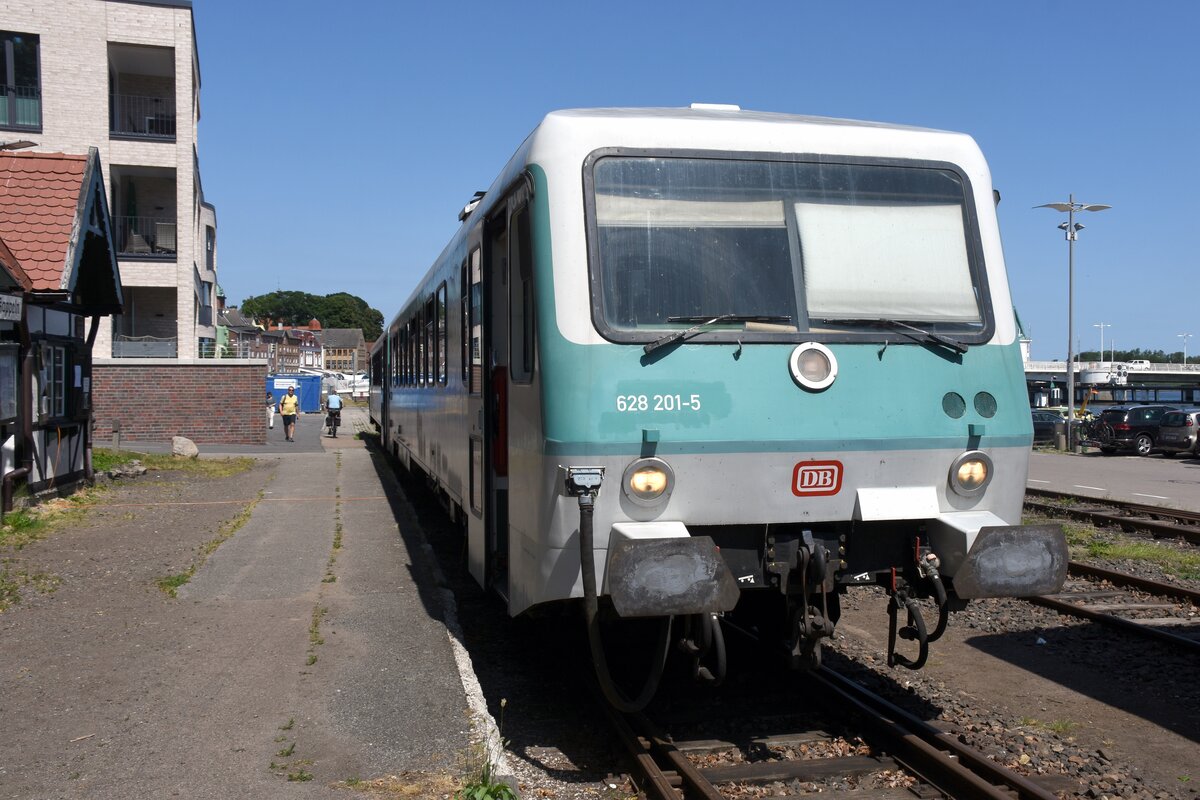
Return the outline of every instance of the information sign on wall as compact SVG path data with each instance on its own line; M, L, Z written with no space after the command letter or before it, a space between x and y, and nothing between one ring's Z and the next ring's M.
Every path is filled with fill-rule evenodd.
M0 294L0 321L8 321L19 322L21 318L23 299L20 295L14 295Z

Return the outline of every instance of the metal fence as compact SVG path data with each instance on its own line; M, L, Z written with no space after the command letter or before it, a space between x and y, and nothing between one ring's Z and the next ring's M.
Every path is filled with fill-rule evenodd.
M36 86L0 86L0 126L36 130L41 129L41 97L40 88Z
M117 237L117 247L119 255L148 256L174 256L177 248L176 223L173 217L116 216L113 219Z
M152 97L118 94L110 95L111 118L110 123L110 132L121 135L161 139L174 139L176 135L176 119L174 97Z
M177 358L177 339L146 336L137 337L133 336L116 335L113 342L113 357L120 358Z

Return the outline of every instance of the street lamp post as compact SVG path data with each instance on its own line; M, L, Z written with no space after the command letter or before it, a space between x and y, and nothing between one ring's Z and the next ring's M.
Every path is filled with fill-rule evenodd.
M1111 327L1111 325L1103 322L1092 325L1100 329L1100 356L1099 361L1104 362L1104 329L1107 327Z
M1186 366L1188 362L1187 349L1188 340L1192 337L1192 333L1181 333L1176 336L1183 339L1183 364Z
M1068 221L1060 224L1059 228L1065 231L1069 253L1068 292L1068 345L1066 362L1067 374L1068 410L1067 428L1068 432L1068 449L1074 452L1074 430L1075 414L1073 348L1073 247L1078 232L1085 226L1074 221L1075 213L1082 211L1102 211L1112 207L1108 205L1098 204L1085 204L1074 201L1072 193L1066 203L1059 202L1034 206L1050 208L1060 212L1068 212Z

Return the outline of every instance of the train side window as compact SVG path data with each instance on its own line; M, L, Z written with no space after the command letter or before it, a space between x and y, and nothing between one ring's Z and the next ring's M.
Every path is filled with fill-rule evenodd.
M408 323L404 323L400 330L400 383L407 386L410 380L408 370L413 361L408 352Z
M425 364L426 350L424 338L424 309L420 307L414 321L414 335L415 343L414 354L416 358L414 378L415 385L420 386L424 384L425 374Z
M424 384L432 386L436 381L437 348L436 325L437 316L435 305L436 304L435 295L431 293L426 302L424 321L425 325L424 337L425 347L425 362L423 366L426 380Z
M469 364L469 335L470 331L469 312L470 283L469 278L470 273L468 265L469 261L465 258L460 267L459 285L460 291L460 321L459 325L460 341L460 356L461 378L464 385L468 384Z
M398 328L389 338L388 359L389 357L389 376L388 381L390 386L396 386L399 382L400 375L399 354L401 335L401 330Z
M483 302L482 269L481 249L477 247L471 251L469 258L470 293L468 313L469 339L469 362L468 393L477 395L482 392L483 362L482 348Z
M513 268L510 283L510 370L513 383L530 383L533 377L535 360L535 350L533 264L530 230L530 215L527 205L522 205L512 216L509 263Z
M448 359L447 300L448 291L446 282L442 282L438 288L436 298L437 346L436 350L437 356L437 380L440 385L447 385L448 371L447 363Z
M406 384L413 387L417 382L417 375L416 371L417 367L416 353L417 339L414 333L414 329L415 317L409 320L406 325L405 335L406 365Z

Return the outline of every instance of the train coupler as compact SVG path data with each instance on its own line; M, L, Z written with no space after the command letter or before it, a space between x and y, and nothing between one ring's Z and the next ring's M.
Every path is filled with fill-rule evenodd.
M799 603L793 611L791 622L790 662L793 669L814 670L821 664L821 640L833 635L834 623L829 611L828 602L831 579L827 548L819 541L815 541L810 531L804 530L801 539L789 542L793 547L793 561L779 573L786 591L789 573L794 572L799 582ZM768 564L768 569L783 566ZM813 601L819 598L819 606Z

